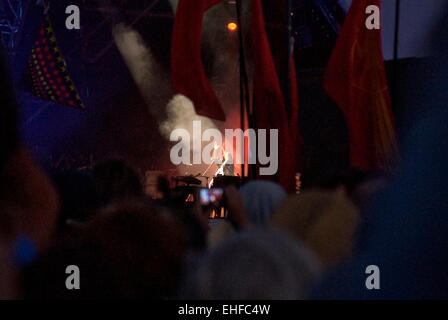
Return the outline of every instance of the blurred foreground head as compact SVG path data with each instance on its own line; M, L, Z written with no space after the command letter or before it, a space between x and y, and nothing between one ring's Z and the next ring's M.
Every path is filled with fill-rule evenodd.
M250 222L259 225L264 225L268 223L272 215L280 205L283 200L287 197L285 190L278 184L268 181L252 181L240 188L240 194L243 199L243 205Z
M2 179L4 167L16 146L17 142L17 124L16 107L9 80L7 76L8 73L4 62L2 49L0 46L0 182ZM12 221L12 217L8 214L4 213L0 203L0 292L0 300L11 298L11 279L10 274L12 273L10 257L10 247L13 230ZM0 194L0 199L3 197Z
M6 65L0 51L0 214L5 215L9 214L14 218L12 222L13 236L24 235L29 238L37 247L42 248L48 244L56 219L59 206L57 194L48 178L38 167L30 156L20 145L18 136L17 109L14 92Z
M25 278L25 297L45 299L102 299L169 298L177 292L179 282L182 275L184 259L187 248L187 237L184 228L167 210L141 202L133 201L111 206L98 214L87 224L85 232L81 239L59 245L44 256L27 270ZM65 286L66 277L65 270L68 265L77 265L80 270L80 290L67 290Z
M119 201L137 197L143 195L143 188L138 174L130 167L120 160L110 160L95 166L93 173L103 202L105 205L114 201Z
M320 273L320 266L312 254L295 239L276 231L268 229L252 229L252 230L240 233L228 239L202 258L198 266L192 266L192 272L188 276L180 298L190 299L221 300L268 300L305 299Z
M354 240L356 231L360 220L358 211L352 202L342 193L337 192L315 191L310 191L297 196L292 196L288 198L272 218L272 225L293 235L310 247L320 259L323 264L328 267L333 265L350 256L354 248Z
M85 171L74 170L72 171L67 171L57 172L52 175L52 178L59 193L61 204L61 208L58 221L59 232L64 232L72 225L82 223L86 221L95 214L97 210L101 205L100 195L92 175L89 171L85 170Z

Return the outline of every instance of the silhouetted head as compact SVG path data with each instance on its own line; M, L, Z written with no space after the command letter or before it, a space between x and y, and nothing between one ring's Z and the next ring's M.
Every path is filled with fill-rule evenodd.
M173 297L177 292L179 283L183 273L183 266L188 246L185 229L172 215L167 209L135 200L112 205L97 214L84 228L79 238L60 243L25 271L25 292L27 298L52 299L118 299L152 298L157 299ZM69 264L79 266L81 277L81 290L66 290L65 281L68 276L64 271Z
M286 191L279 185L273 182L267 181L252 181L241 187L239 192L243 199L244 208L249 219L253 224L263 225L268 223L272 215L278 208L282 202L286 199L287 195Z
M74 171L64 171L55 173L51 176L59 193L61 204L61 208L59 218L59 227L64 228L69 221L78 222L84 222L94 214L101 204L100 194L92 174L88 171Z
M320 259L324 266L332 266L351 255L354 249L356 232L360 221L358 210L345 194L339 192L319 191L313 191L289 197L272 217L272 225L293 235L298 239L310 247Z
M189 275L181 292L181 298L205 300L285 300L305 299L320 273L320 266L311 252L292 237L275 230L260 228L239 233L223 242L201 259L197 265L192 265Z
M93 172L102 200L106 204L114 201L143 196L143 189L142 184L138 175L133 169L120 160L112 160L100 164L95 167Z

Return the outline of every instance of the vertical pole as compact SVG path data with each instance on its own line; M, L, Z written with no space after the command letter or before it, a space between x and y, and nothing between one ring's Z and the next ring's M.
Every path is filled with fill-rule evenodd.
M253 125L250 110L249 82L247 73L245 57L244 42L242 26L242 19L241 15L242 9L241 4L241 0L236 0L236 4L237 14L239 46L240 61L240 106L241 128L244 133L245 129L245 119L247 114L249 127L251 129ZM243 151L241 149L243 162L241 169L242 177L246 176L244 160L245 156L245 151L244 134L242 138ZM251 171L249 168L249 177L251 177Z
M284 90L285 103L285 107L288 115L291 116L291 86L290 88L291 80L290 82L291 76L290 72L291 66L291 58L293 46L292 31L292 18L291 14L292 4L292 0L287 0L287 8L286 12L287 16L286 18L287 42L287 58L286 69L284 74L286 75L284 79L285 83L284 84L285 92Z
M399 37L400 15L400 0L396 0L395 13L395 21L394 42L393 65L393 72L392 95L392 106L395 111L397 106L398 74L398 55Z

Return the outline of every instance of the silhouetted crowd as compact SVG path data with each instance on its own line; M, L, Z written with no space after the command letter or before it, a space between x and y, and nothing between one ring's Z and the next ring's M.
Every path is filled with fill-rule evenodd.
M159 179L160 197L156 200L145 195L141 177L122 161L114 160L99 164L90 170L68 170L56 172L43 172L19 138L17 112L13 94L3 65L1 69L0 98L0 299L102 299L107 298L204 299L385 299L448 298L448 137L448 116L444 98L432 103L419 120L415 119L403 139L403 157L400 169L395 176L362 173L355 170L342 172L315 186L310 186L297 195L288 195L281 186L269 181L251 181L238 188L231 186L224 190L227 219L210 219L212 207L200 205L197 194L193 194L194 201L186 201L185 195L170 187L166 180ZM67 266L76 266L80 272L80 289L67 289ZM368 289L366 268L373 265L380 271L380 289ZM434 92L447 92L445 80Z

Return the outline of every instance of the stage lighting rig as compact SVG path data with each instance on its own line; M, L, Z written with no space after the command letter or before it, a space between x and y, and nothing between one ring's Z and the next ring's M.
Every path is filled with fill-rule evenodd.
M22 25L23 19L24 8L23 4L23 0L2 0L0 3L0 39L3 46L8 50L14 50L16 45L16 38L19 31Z
M238 28L238 27L237 23L233 22L229 22L227 25L227 29L232 32L237 30Z

